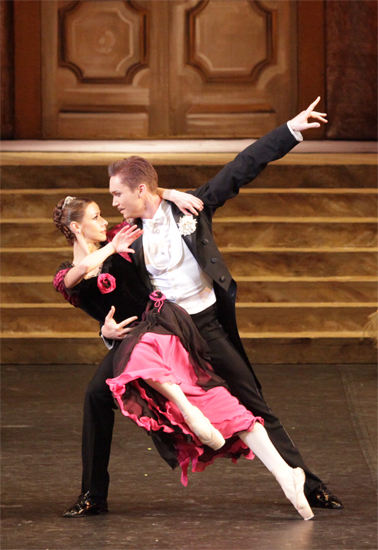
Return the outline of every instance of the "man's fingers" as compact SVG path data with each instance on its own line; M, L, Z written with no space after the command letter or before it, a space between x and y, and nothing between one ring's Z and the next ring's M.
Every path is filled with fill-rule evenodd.
M111 308L109 312L106 316L105 320L108 321L112 320L114 316L115 311L115 307L113 306L111 306Z
M132 330L133 330L133 327L127 327L127 325L138 319L137 315L132 317L128 318L123 321L115 326L113 334L113 339L119 340L124 339L127 334Z
M309 113L314 110L315 106L319 103L320 99L321 99L319 95L316 100L312 103L310 105L307 109L307 113Z
M128 318L124 320L118 324L118 328L121 329L122 327L122 329L134 321L138 319L137 315L132 317Z
M312 118L316 118L317 120L321 120L323 122L327 122L329 121L325 118L323 117L325 116L327 116L325 112L324 115L324 116L321 116L324 114L317 113L313 112L315 113L310 113L310 117Z
M118 339L125 338L126 335L133 330L133 327L129 327L131 328L125 328L121 331L118 332L117 340Z

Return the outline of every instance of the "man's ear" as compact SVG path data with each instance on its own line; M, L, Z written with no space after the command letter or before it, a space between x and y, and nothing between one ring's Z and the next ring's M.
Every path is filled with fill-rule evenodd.
M140 198L146 194L147 190L147 188L145 184L144 183L140 183L138 189L138 197Z

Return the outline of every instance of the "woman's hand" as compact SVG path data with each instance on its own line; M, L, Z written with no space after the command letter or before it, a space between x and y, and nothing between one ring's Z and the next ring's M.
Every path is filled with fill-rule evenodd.
M116 253L134 253L135 251L129 247L130 245L143 234L143 230L139 229L136 224L130 227L125 227L118 232L115 236L111 242L111 243Z
M129 328L126 326L138 319L137 315L126 319L120 323L116 323L114 319L115 308L113 305L110 310L105 319L105 323L102 327L101 332L102 335L109 340L115 340L124 339L128 333L132 330L132 327Z
M289 123L293 131L301 132L310 128L316 128L320 127L320 122L315 122L309 123L308 120L310 118L314 118L322 122L327 123L328 121L324 118L328 114L318 112L313 110L320 101L320 95L308 108L297 115L296 117L289 121Z
M203 201L197 197L191 194L178 191L174 189L164 189L160 195L165 199L175 203L178 208L186 215L195 215L197 216L199 212L203 210Z

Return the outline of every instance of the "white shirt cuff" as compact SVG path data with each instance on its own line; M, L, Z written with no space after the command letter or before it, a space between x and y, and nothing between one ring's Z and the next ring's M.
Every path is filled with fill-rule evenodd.
M297 140L298 141L300 142L303 141L303 137L301 133L302 132L294 131L292 128L289 122L287 122L287 125L290 131Z
M113 349L114 345L114 340L110 340L103 336L101 332L100 335L107 349L109 350Z

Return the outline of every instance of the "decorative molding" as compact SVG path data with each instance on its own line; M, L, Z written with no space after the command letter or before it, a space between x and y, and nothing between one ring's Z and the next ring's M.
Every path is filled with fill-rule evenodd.
M101 113L148 113L148 108L144 105L103 105L95 104L93 105L66 105L58 111L61 113L80 113L78 114L90 113L94 114Z
M85 71L76 63L69 58L67 38L68 22L69 16L80 10L83 4L83 0L75 0L58 11L58 63L60 67L64 67L70 69L81 83L104 84L113 84L118 83L127 84L131 84L135 75L142 69L148 67L149 39L149 18L146 10L134 4L132 0L125 0L119 3L125 4L126 8L139 16L139 27L138 31L139 35L138 43L139 47L139 59L127 67L125 74L121 76L85 76ZM99 53L103 55L110 53L117 37L108 29L101 38L102 42L100 46L101 50ZM102 2L105 11L107 9L106 2ZM125 57L118 62L125 61Z
M202 54L197 51L199 15L205 11L206 7L210 4L211 0L200 0L198 4L186 11L186 35L185 39L186 53L186 64L196 69L201 75L205 82L224 82L228 83L237 82L244 82L255 83L258 79L261 73L268 67L276 63L277 45L277 17L276 10L272 10L263 6L260 0L248 0L251 9L265 20L265 47L266 51L265 58L255 63L248 74L235 74L235 70L230 68L220 69L213 69L204 63Z
M236 104L192 104L185 114L227 114L268 113L274 113L276 112L271 104L266 102L267 103L245 104L238 103Z

